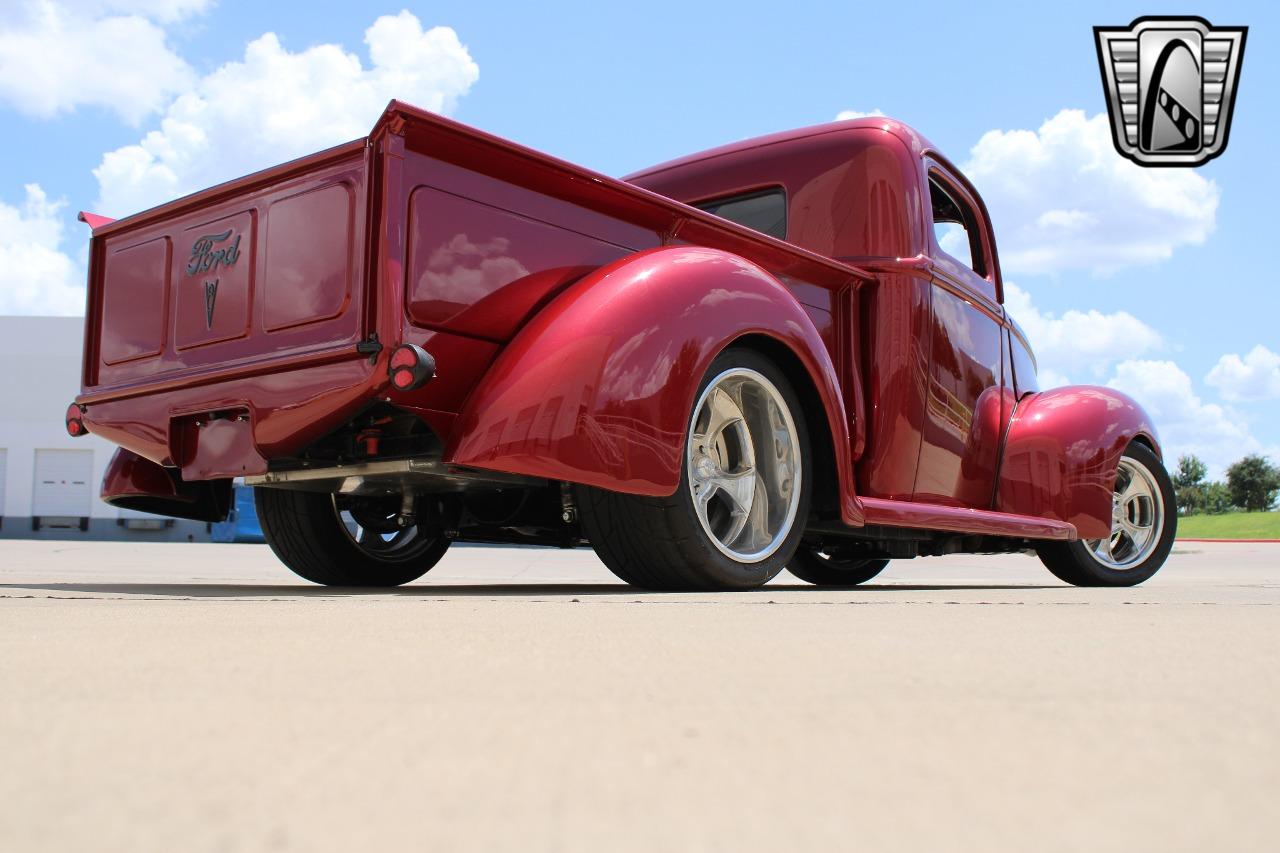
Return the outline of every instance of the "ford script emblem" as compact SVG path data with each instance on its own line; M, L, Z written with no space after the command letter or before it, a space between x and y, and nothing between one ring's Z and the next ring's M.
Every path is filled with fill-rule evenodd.
M233 230L229 229L221 233L201 236L193 244L186 272L188 276L201 275L216 272L219 267L233 267L240 257L239 247L242 236L236 235L232 240ZM219 281L217 277L203 280L206 323L207 329L212 329L214 311Z

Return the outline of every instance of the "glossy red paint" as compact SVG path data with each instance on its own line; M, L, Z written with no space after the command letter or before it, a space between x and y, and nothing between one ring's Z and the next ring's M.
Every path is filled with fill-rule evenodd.
M582 279L536 316L506 348L469 399L445 456L447 462L653 495L670 495L678 486L688 420L700 381L714 356L728 345L758 336L779 342L797 357L823 404L809 417L825 417L836 441L836 462L844 494L853 494L846 411L834 368L815 325L784 285L759 267L727 252L699 247L669 247L638 253ZM861 519L856 503L848 502L842 513L853 524Z
M635 249L610 243L528 216L422 185L411 191L409 214L409 248L406 304L410 322L420 327L445 329L497 341L506 340L548 297L572 281L602 265L631 254ZM647 233L639 243L656 246L656 236ZM428 164L424 164L424 181L432 178Z
M927 246L919 177L921 145L906 126L890 119L874 119L813 127L732 145L648 169L626 177L632 183L692 205L769 186L782 186L788 198L788 242L832 258L901 258L924 254Z
M92 229L103 227L110 224L115 221L114 219L86 211L80 211L77 217L78 221L85 223Z
M127 450L121 449L115 452L105 473L102 491L103 498L107 500L133 496L149 496L176 500L179 496L175 482L164 468Z
M198 421L209 423L217 416L245 414L249 420L240 427L252 431L252 450L242 445L244 456L234 465L238 475L265 472L265 460L293 453L331 431L367 405L385 382L385 375L373 375L367 361L322 362L289 370L272 370L184 388L178 380L148 393L98 400L87 405L84 420L90 431L157 463L174 467L204 456L198 445L211 434L193 426ZM210 452L219 452L226 433L207 439L213 443Z
M184 482L174 470L166 468L124 449L119 449L113 456L105 472L101 494L103 500L109 504L125 508L203 521L218 521L225 517L230 504L230 481Z
M368 154L363 146L349 146L320 155L269 182L252 184L242 192L225 192L202 204L179 204L165 217L149 212L95 230L90 273L90 332L86 355L85 397L115 396L116 392L148 389L175 375L186 386L200 382L205 374L243 376L270 364L290 365L319 351L353 351L362 336L363 275L357 275L364 252L365 192Z
M1159 442L1150 418L1135 401L1114 389L1091 386L1075 386L1034 393L1020 400L1014 413L1003 453L996 508L1004 512L1023 512L1074 524L1082 538L1099 538L1110 534L1112 494L1119 458L1131 441L1144 440L1159 454Z
M932 310L929 385L913 501L990 509L1002 435L1013 406L1004 393L1002 316L998 305L987 303L963 286L937 274L932 285Z
M866 523L884 526L998 536L1056 540L1070 540L1076 538L1076 528L1069 523L1033 516L909 501L862 498Z
M847 355L853 370L863 377L867 402L866 450L859 460L857 477L859 495L910 501L913 496L929 395L930 286L928 277L909 267L884 265L877 281L858 291L858 306L862 344Z
M647 494L668 494L676 487L687 416L698 380L718 349L743 338L775 348L815 390L816 412L831 431L842 520L1034 538L1058 538L1074 524L1084 534L1111 517L1097 499L1124 441L1156 437L1140 408L1102 388L1035 394L1034 360L1021 332L1003 310L998 255L987 212L973 186L921 136L901 122L878 118L820 126L738 143L615 180L394 101L368 137L114 222L85 215L93 230L82 405L86 427L188 481L264 472L272 460L299 452L379 400L417 415L441 438L451 463ZM763 187L782 187L788 203L788 243L686 206ZM934 240L929 180L973 210L975 268L949 257ZM419 345L436 360L436 376L421 386L396 390L387 362L400 344ZM1038 479L1040 469L1059 471L1053 486Z

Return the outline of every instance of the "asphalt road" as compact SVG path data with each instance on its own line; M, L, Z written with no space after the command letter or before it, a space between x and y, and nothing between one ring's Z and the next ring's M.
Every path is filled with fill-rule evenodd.
M589 552L457 547L423 582L391 592L337 592L295 583L263 546L65 544L0 541L0 850L314 850L318 849L653 850L1275 850L1280 827L1280 545L1181 544L1164 572L1137 590L1078 590L1061 585L1029 557L954 557L897 563L872 586L824 593L783 576L762 591L743 594L648 595L617 584Z

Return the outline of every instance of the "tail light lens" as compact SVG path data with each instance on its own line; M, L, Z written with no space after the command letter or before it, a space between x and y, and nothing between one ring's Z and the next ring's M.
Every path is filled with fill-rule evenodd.
M392 386L398 391L412 391L424 385L436 375L436 364L434 358L422 348L413 344L403 344L393 351L389 364L389 375Z
M66 428L69 435L77 437L87 434L88 431L83 421L83 416L84 410L77 404L73 403L67 408L65 419Z

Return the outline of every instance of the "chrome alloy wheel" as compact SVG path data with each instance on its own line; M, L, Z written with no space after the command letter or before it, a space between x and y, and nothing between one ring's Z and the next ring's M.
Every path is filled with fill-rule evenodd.
M753 563L767 559L784 543L795 521L801 492L801 468L800 447L795 422L779 390L762 373L746 368L732 368L716 376L701 394L693 410L686 455L689 489L700 525L718 550L736 562Z
M1155 476L1140 462L1127 456L1121 458L1113 495L1111 534L1109 538L1090 541L1086 543L1093 558L1106 567L1115 570L1129 569L1143 562L1159 544L1163 530L1165 511L1161 490Z

